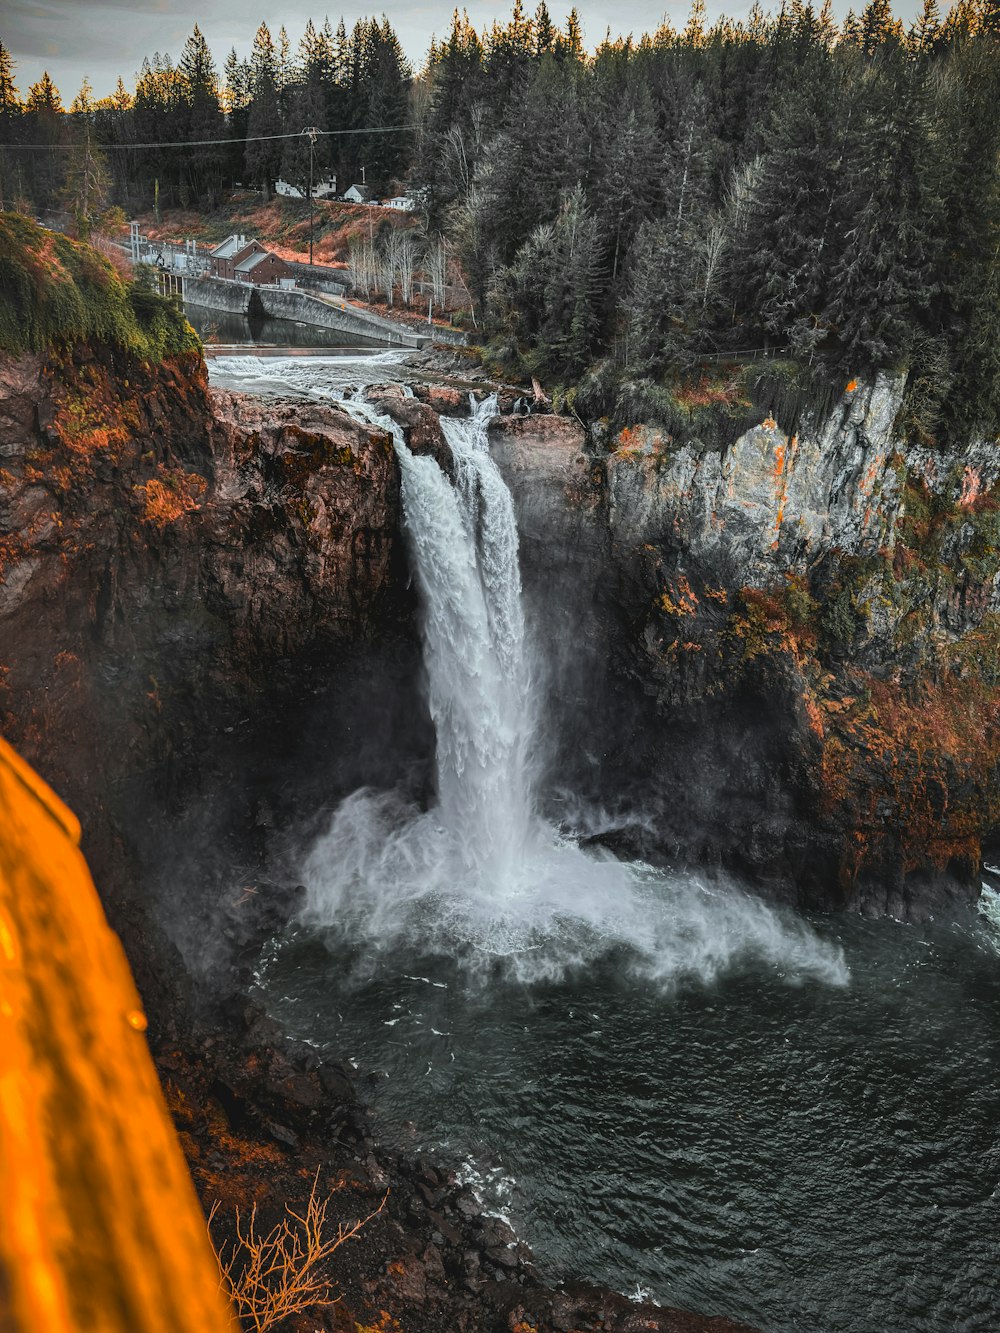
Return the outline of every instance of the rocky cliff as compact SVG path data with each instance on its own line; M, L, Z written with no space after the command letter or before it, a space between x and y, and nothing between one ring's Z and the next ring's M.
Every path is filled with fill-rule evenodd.
M904 444L893 432L904 384L882 378L868 386L850 385L829 416L790 435L771 419L717 448L641 427L611 438L554 418L498 421L492 445L518 499L535 627L557 663L549 694L561 741L551 749L556 779L588 783L594 798L648 815L639 844L689 859L727 864L804 905L917 915L978 891L980 849L994 834L1000 812L997 612L1000 596L1000 470L995 445L978 442L957 455ZM581 686L587 678L601 682L596 696Z
M209 392L200 355L150 364L105 347L81 344L57 355L0 358L0 729L81 813L90 860L146 989L169 980L164 948L144 936L162 930L188 963L175 973L226 974L219 962L252 936L245 903L265 874L306 790L314 811L344 788L419 764L429 748L416 689L419 664L399 540L399 482L390 439L335 410L272 405ZM287 911L287 884L267 898Z

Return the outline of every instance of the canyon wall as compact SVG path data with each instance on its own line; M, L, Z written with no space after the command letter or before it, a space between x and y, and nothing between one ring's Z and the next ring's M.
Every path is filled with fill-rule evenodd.
M1000 816L997 611L1000 607L1000 467L995 446L982 441L957 453L904 445L893 432L904 383L882 377L869 386L851 386L827 418L791 437L770 419L718 449L639 426L610 439L559 418L500 419L493 431L493 450L515 493L521 519L526 584L536 631L556 665L549 682L552 781L586 789L605 809L631 811L636 825L619 829L641 849L729 866L801 905L920 915L977 893L979 857Z
M393 782L425 766L433 745L419 693L420 662L399 532L399 478L390 438L330 408L270 404L209 391L200 355L149 365L107 348L82 346L46 357L0 357L0 730L80 814L85 848L116 929L123 935L144 991L187 985L186 976L232 981L243 953L250 957L269 913L279 922L294 903L294 867L285 852L293 831L362 781ZM154 1015L177 1011L176 995L150 1007Z

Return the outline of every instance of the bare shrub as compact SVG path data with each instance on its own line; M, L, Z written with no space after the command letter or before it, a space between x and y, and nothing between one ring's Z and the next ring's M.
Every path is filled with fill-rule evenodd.
M238 1207L235 1212L236 1239L217 1246L211 1231L220 1204L214 1204L209 1217L209 1233L217 1253L222 1279L221 1283L239 1315L257 1333L265 1333L290 1316L312 1308L333 1306L340 1300L325 1266L339 1247L355 1237L385 1206L388 1190L375 1210L352 1224L338 1223L334 1231L326 1216L333 1194L318 1198L319 1167L308 1200L301 1215L285 1204L286 1216L265 1235L258 1233L256 1202L245 1224Z

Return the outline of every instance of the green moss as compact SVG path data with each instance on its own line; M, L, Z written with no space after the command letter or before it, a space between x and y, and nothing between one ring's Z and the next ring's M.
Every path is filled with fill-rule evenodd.
M735 359L702 365L682 374L669 375L659 382L646 378L626 378L609 363L603 363L584 376L577 399L577 410L586 418L609 415L615 432L640 423L660 427L678 444L697 444L703 448L722 451L741 434L772 416L789 436L804 429L812 422L825 420L843 392L842 382L833 380L828 371L789 360L768 360L743 363Z
M109 262L90 247L43 228L21 214L0 212L0 349L11 353L40 352L76 341L98 341L130 352L150 362L201 348L199 340L177 306L154 291L148 279L124 282Z

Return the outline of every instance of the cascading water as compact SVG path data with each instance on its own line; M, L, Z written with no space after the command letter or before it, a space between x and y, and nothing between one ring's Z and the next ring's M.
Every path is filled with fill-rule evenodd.
M420 593L429 708L436 732L437 802L420 812L393 793L358 792L343 802L304 864L308 923L332 927L376 952L419 941L429 952L462 957L471 970L500 955L511 973L525 980L558 976L613 949L624 949L622 965L668 985L687 975L708 980L746 957L764 959L789 977L812 975L838 985L848 976L841 955L804 925L729 886L708 886L689 874L671 874L582 847L538 816L533 801L533 742L537 725L522 609L516 521L510 493L487 450L487 429L497 401L487 398L464 420L442 420L455 468L452 483L433 458L413 456L396 424L359 399L343 404L348 410L392 433L401 468L404 518Z
M457 852L460 872L488 893L513 884L522 865L531 819L528 767L531 731L521 608L516 525L510 496L486 450L486 425L497 409L495 398L478 406L468 421L447 421L444 429L452 451L457 484L452 486L433 459L414 457L399 438L396 443L403 475L403 501L423 602L425 661L428 671L430 709L437 736L438 818Z

